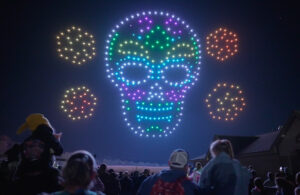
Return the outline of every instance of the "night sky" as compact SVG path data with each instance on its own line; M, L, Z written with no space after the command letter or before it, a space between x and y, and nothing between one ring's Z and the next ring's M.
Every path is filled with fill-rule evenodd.
M66 151L85 149L97 155L98 159L106 158L136 161L166 163L170 152L176 148L185 148L193 158L207 151L214 134L233 135L256 135L276 130L279 125L283 125L293 110L300 110L300 93L299 42L299 17L296 13L296 5L283 1L238 1L229 3L229 1L166 1L109 1L83 0L77 1L44 1L33 3L23 1L19 3L5 3L1 16L2 29L1 44L2 49L0 78L1 94L1 107L0 111L1 133L10 136L14 140L20 142L29 135L29 131L18 136L14 133L25 120L28 114L38 112L45 114L57 131L63 133L61 141ZM221 63L206 54L203 45L202 50L202 65L199 80L186 96L183 121L173 135L166 138L156 139L135 136L126 126L121 115L119 91L106 77L104 61L104 49L107 36L113 26L127 15L145 10L161 10L171 12L187 21L200 37L202 46L207 34L219 27L225 27L237 33L240 41L238 54L226 61ZM239 84L245 93L247 107L234 122L215 121L210 118L204 101L208 93L219 81ZM59 58L56 49L56 34L72 25L79 26L95 36L97 53L96 58L82 66L75 66ZM59 107L62 96L66 89L78 85L84 85L90 88L99 99L94 117L88 120L70 121Z

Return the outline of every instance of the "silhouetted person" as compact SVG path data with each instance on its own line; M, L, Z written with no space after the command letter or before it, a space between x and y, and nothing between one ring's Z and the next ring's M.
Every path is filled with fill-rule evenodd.
M192 179L195 184L200 185L200 180L202 169L202 165L199 161L198 163L197 161L196 166L193 171L192 174Z
M138 185L137 183L138 187L139 187L144 180L148 177L150 176L150 170L148 169L144 169L144 170L141 176L139 176L138 181Z
M151 176L144 180L139 189L137 195L146 195L150 194L153 195L157 195L161 194L164 195L168 194L177 195L181 194L192 195L199 193L199 187L187 178L188 164L189 157L187 152L181 149L177 149L171 153L168 164L169 164L170 169L166 170L163 170L159 173Z
M91 191L98 192L96 193L103 192L104 192L105 188L103 183L99 176L98 175L93 179L93 184L94 184L92 188L91 187Z
M59 141L61 134L56 134L54 129L48 120L43 114L35 113L36 114L31 114L26 118L26 122L18 129L17 134L19 134L28 129L33 133L20 145L16 145L6 152L9 161L19 161L18 165L12 179L13 182L12 187L16 194L32 194L36 194L42 192L52 192L61 189L59 182L59 171L52 167L53 161L53 155L59 155L63 153L63 148ZM20 155L22 159L18 159Z
M104 193L106 193L106 188L109 184L109 174L107 172L107 165L105 164L101 164L100 167L99 167L97 172L98 176L103 183L104 185Z
M251 194L251 190L255 187L254 182L254 180L257 176L256 170L252 169L251 170L250 175L250 179L248 189L249 194ZM248 171L250 171L249 168Z
M125 173L123 175L122 179L120 180L121 188L121 193L119 194L124 195L129 195L133 194L133 184L132 180L129 176L129 174L126 170Z
M300 195L300 187L299 186L295 188L294 191L294 195Z
M260 177L256 177L254 180L254 187L251 191L251 195L262 195L266 194L263 184L262 179Z
M268 172L267 174L267 178L264 182L263 185L266 187L271 187L275 186L275 177L273 173L272 172Z
M109 169L108 171L109 175L108 178L108 182L106 186L105 187L105 194L108 195L119 195L121 190L121 188L119 180L116 173L115 173L113 169Z
M243 195L248 193L248 187L250 176L248 170L244 167L242 167L239 161L235 160L233 150L231 144L229 140L217 140L212 143L210 147L210 151L212 158L203 169L201 173L200 186L203 191L203 193L208 194L221 195L225 194L236 195Z
M300 187L300 172L299 172L297 173L296 174L295 179L295 183L297 187Z
M48 155L46 151L49 149L43 141L36 139L28 139L23 145L22 159L13 178L12 191L10 194L15 194L19 195L22 194L31 195L35 195L42 192L53 192L62 189L59 183L60 179L59 172L58 170L49 165L49 160Z
M118 175L118 179L121 180L123 177L124 176L122 171L120 171Z
M96 163L94 158L89 152L81 150L82 151L77 151L72 154L67 161L62 173L64 181L63 183L64 187L64 191L55 192L54 195L97 195L96 193L89 190L90 185L92 181L96 176L97 175L96 170ZM98 192L101 194L103 193Z
M276 180L275 181L277 189L276 195L286 195L293 194L293 186L291 186L291 184L283 177L278 177L274 179Z
M131 177L133 184L133 194L136 194L138 190L140 185L139 180L139 172L138 171L134 171L132 174L132 177Z

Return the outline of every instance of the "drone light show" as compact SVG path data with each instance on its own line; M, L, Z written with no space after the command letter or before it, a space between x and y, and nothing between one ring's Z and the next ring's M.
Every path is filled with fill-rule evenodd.
M89 89L84 86L80 87L67 89L65 93L61 102L61 108L67 115L70 119L75 120L86 119L92 116L95 110L95 107L97 103L97 98L91 93Z
M223 83L218 83L216 87L208 94L207 99L205 99L206 104L209 111L209 115L214 119L228 121L232 121L238 117L239 113L243 111L245 106L246 106L245 99L243 92L240 88L239 86L231 84Z
M72 26L71 28L67 28L65 32L60 32L58 36L57 34L56 40L57 38L57 50L59 57L60 57L65 60L71 62L72 64L81 65L94 58L96 54L95 41L93 35L92 35L78 27Z
M105 53L106 69L107 76L113 84L119 90L121 99L121 109L124 120L129 129L135 134L139 136L152 137L166 137L172 134L179 125L182 119L184 106L184 100L187 93L195 83L199 76L201 60L200 41L197 35L191 27L182 19L174 15L167 12L157 11L148 11L133 14L125 18L116 24L108 36Z
M207 52L210 56L215 57L218 61L222 61L226 60L231 56L235 55L238 51L238 39L236 34L230 31L225 28L220 28L209 34L206 38L206 48Z

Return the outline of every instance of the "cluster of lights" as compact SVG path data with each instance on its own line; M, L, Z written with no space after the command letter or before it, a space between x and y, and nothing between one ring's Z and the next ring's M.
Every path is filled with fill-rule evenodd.
M147 102L141 102L137 101L136 103L138 111L139 110L148 111L152 112L153 110L153 112L160 111L158 112L163 111L171 111L173 108L174 103L172 102L167 102L162 104L160 103L159 103L156 108L153 103L151 103L148 105L147 106Z
M193 44L194 46L189 45L191 44L185 43L183 42L178 44L174 47L172 47L171 51L168 51L167 54L167 59L171 57L174 58L176 57L177 58L185 57L186 58L188 57L189 58L197 56L199 54L197 50L199 48L196 46L196 42L193 42ZM179 52L175 50L183 50L183 52ZM187 51L187 53L184 52ZM174 55L177 54L177 56Z
M67 28L65 32L60 32L57 36L57 51L60 57L74 64L81 65L94 58L96 54L95 41L93 35L92 35L87 32L82 32L84 31L80 28L73 26L71 28Z
M206 38L206 49L208 54L214 57L219 61L223 61L234 55L238 52L238 39L236 34L230 31L225 28L220 28L209 34Z
M163 132L163 128L162 130L159 126L150 126L150 127L146 129L146 132L154 131L155 130L156 131Z
M176 34L181 35L182 33L182 31L180 27L179 26L179 22L176 20L172 18L168 18L167 20L166 18L165 24L167 28L167 30L171 32L174 35L178 35Z
M97 98L91 93L89 89L84 86L81 87L73 88L66 90L66 91L61 102L61 108L67 115L70 119L75 120L85 119L88 118L92 116L94 112L97 100Z
M137 115L137 119L139 122L143 120L151 120L149 121L153 120L155 121L158 120L156 121L164 120L168 120L166 121L171 122L172 116L170 115L166 116L154 117L149 116Z
M185 85L184 89L180 90L176 90L178 91L174 90L168 91L165 93L165 95L170 101L174 101L178 102L177 101L184 98L186 96L184 95L186 91L189 88L186 86Z
M143 17L138 20L138 23L140 27L139 30L140 33L143 33L149 31L151 29L153 22L154 21L150 18L146 16L147 17Z
M161 26L156 26L154 29L150 30L150 33L146 34L145 39L145 45L152 49L158 49L163 50L166 48L170 47L171 43L175 41L175 39L169 36L168 35L164 29L163 31Z
M237 117L239 113L243 111L245 106L246 106L245 100L243 92L240 88L239 86L231 84L223 83L218 83L216 87L213 89L211 93L209 93L207 99L205 100L207 107L209 111L209 115L214 119L228 121L232 121Z
M131 15L118 23L108 36L105 54L106 68L107 76L111 81L120 91L123 115L125 122L132 132L140 136L151 137L166 137L172 134L181 121L185 94L197 80L199 75L201 61L200 41L196 34L185 21L178 17L167 12L149 11ZM146 73L143 78L136 79L129 76L125 73L133 69L139 69ZM178 80L169 78L168 70L184 72L184 80Z

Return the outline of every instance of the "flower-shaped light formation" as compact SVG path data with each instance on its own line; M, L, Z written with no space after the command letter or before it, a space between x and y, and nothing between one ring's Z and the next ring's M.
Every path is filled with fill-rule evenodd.
M95 107L97 103L97 98L91 93L89 89L84 86L79 87L67 89L65 93L61 102L61 108L67 115L70 119L75 120L85 119L91 117L95 111Z
M105 59L107 76L120 92L123 116L125 122L130 130L136 135L148 137L165 137L173 133L180 123L183 115L184 100L187 93L198 79L200 68L201 59L200 42L198 37L192 28L183 20L170 13L161 11L147 11L133 14L125 18L116 25L108 36L106 43Z
M74 64L81 65L94 58L96 54L95 41L93 35L89 34L89 33L84 31L80 28L73 26L71 28L67 28L65 32L60 32L58 36L57 34L56 40L57 38L57 50L59 57Z
M239 113L243 111L245 106L246 106L245 100L243 92L240 88L239 86L231 84L223 83L218 83L216 87L213 89L211 93L209 93L207 99L205 99L206 104L209 111L209 115L214 119L228 121L233 121L237 116L238 118Z
M238 52L238 39L236 34L230 31L225 28L220 28L209 34L206 38L206 47L207 53L213 57L214 57L219 61L223 61L234 55Z

